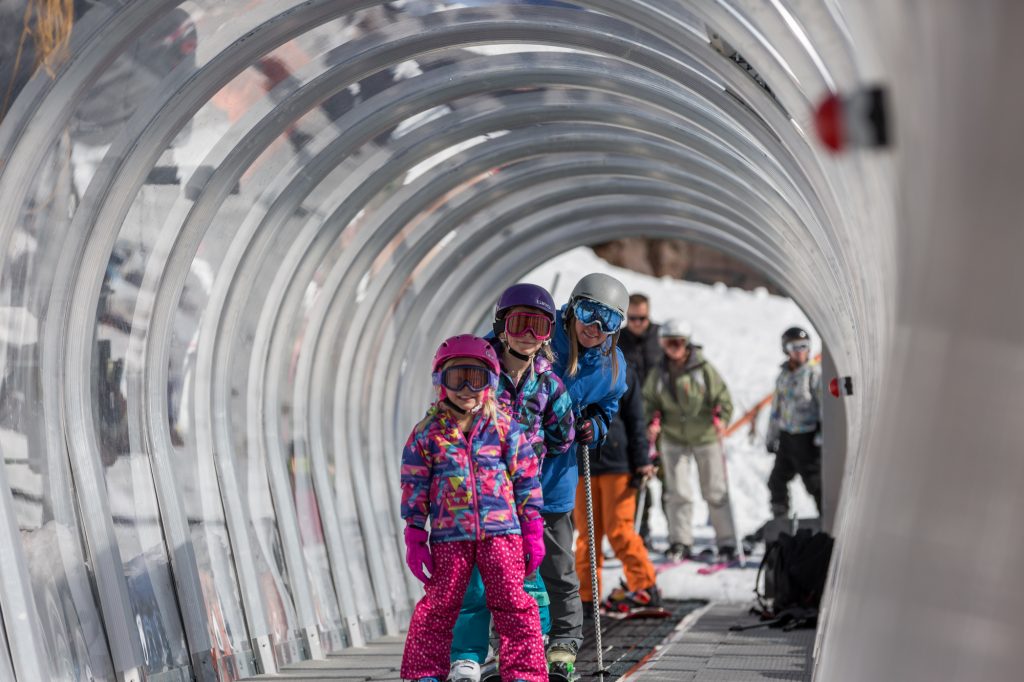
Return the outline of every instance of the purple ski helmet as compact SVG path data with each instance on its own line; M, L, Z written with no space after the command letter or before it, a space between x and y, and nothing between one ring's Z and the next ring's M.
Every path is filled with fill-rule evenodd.
M504 319L508 309L518 306L527 306L536 308L554 322L556 309L553 299L547 290L539 285L520 283L508 287L501 295L496 303L493 327L495 336L499 336L504 330Z

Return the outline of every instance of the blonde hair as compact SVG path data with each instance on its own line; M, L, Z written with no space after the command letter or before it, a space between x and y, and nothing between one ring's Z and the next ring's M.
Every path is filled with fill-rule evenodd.
M537 353L540 354L553 365L555 361L555 356L552 350L549 342L545 342Z
M27 0L22 19L22 27L11 73L11 78L0 105L0 121L5 117L13 92L27 39L31 38L35 46L36 59L32 71L42 67L52 79L56 75L56 70L68 57L68 48L74 22L74 0Z
M566 324L569 341L569 356L567 362L567 376L575 376L578 371L579 350L578 349L578 338L575 324L576 320L575 315L571 314L566 318L567 324ZM618 376L619 367L618 362L618 354L616 353L617 343L620 331L610 335L611 340L611 344L608 350L601 353L606 357L611 355L612 373L612 385Z

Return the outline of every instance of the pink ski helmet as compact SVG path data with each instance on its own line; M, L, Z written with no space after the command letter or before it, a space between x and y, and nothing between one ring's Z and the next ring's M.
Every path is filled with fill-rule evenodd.
M434 356L432 371L437 372L445 362L452 358L465 357L477 359L483 362L495 375L500 375L501 371L498 358L490 343L485 339L469 334L462 334L447 339L441 343Z

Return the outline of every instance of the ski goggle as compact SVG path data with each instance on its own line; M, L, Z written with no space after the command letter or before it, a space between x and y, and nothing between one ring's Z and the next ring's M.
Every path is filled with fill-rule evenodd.
M451 391L458 391L465 387L475 392L479 392L489 388L497 388L498 376L486 368L476 365L453 365L432 374L434 386L441 386Z
M586 325L598 324L602 332L609 334L615 333L621 328L624 318L622 314L600 303L587 299L581 299L573 306L573 313L577 320Z
M784 346L785 351L787 354L805 351L810 351L810 343L806 341L794 341L792 342L787 342Z
M527 332L531 332L538 341L543 341L550 338L552 325L551 319L543 314L520 311L508 314L505 318L504 327L507 334L513 337L520 337L525 336Z

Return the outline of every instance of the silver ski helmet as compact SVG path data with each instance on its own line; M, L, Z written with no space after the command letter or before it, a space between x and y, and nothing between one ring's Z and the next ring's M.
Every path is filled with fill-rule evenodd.
M614 277L603 273L591 273L581 278L572 291L569 301L569 309L572 309L576 302L581 299L587 299L601 304L620 315L621 321L619 328L625 323L629 297L626 287Z
M693 327L688 321L677 318L673 318L668 320L659 327L658 334L659 339L676 338L683 338L688 341L692 341Z

